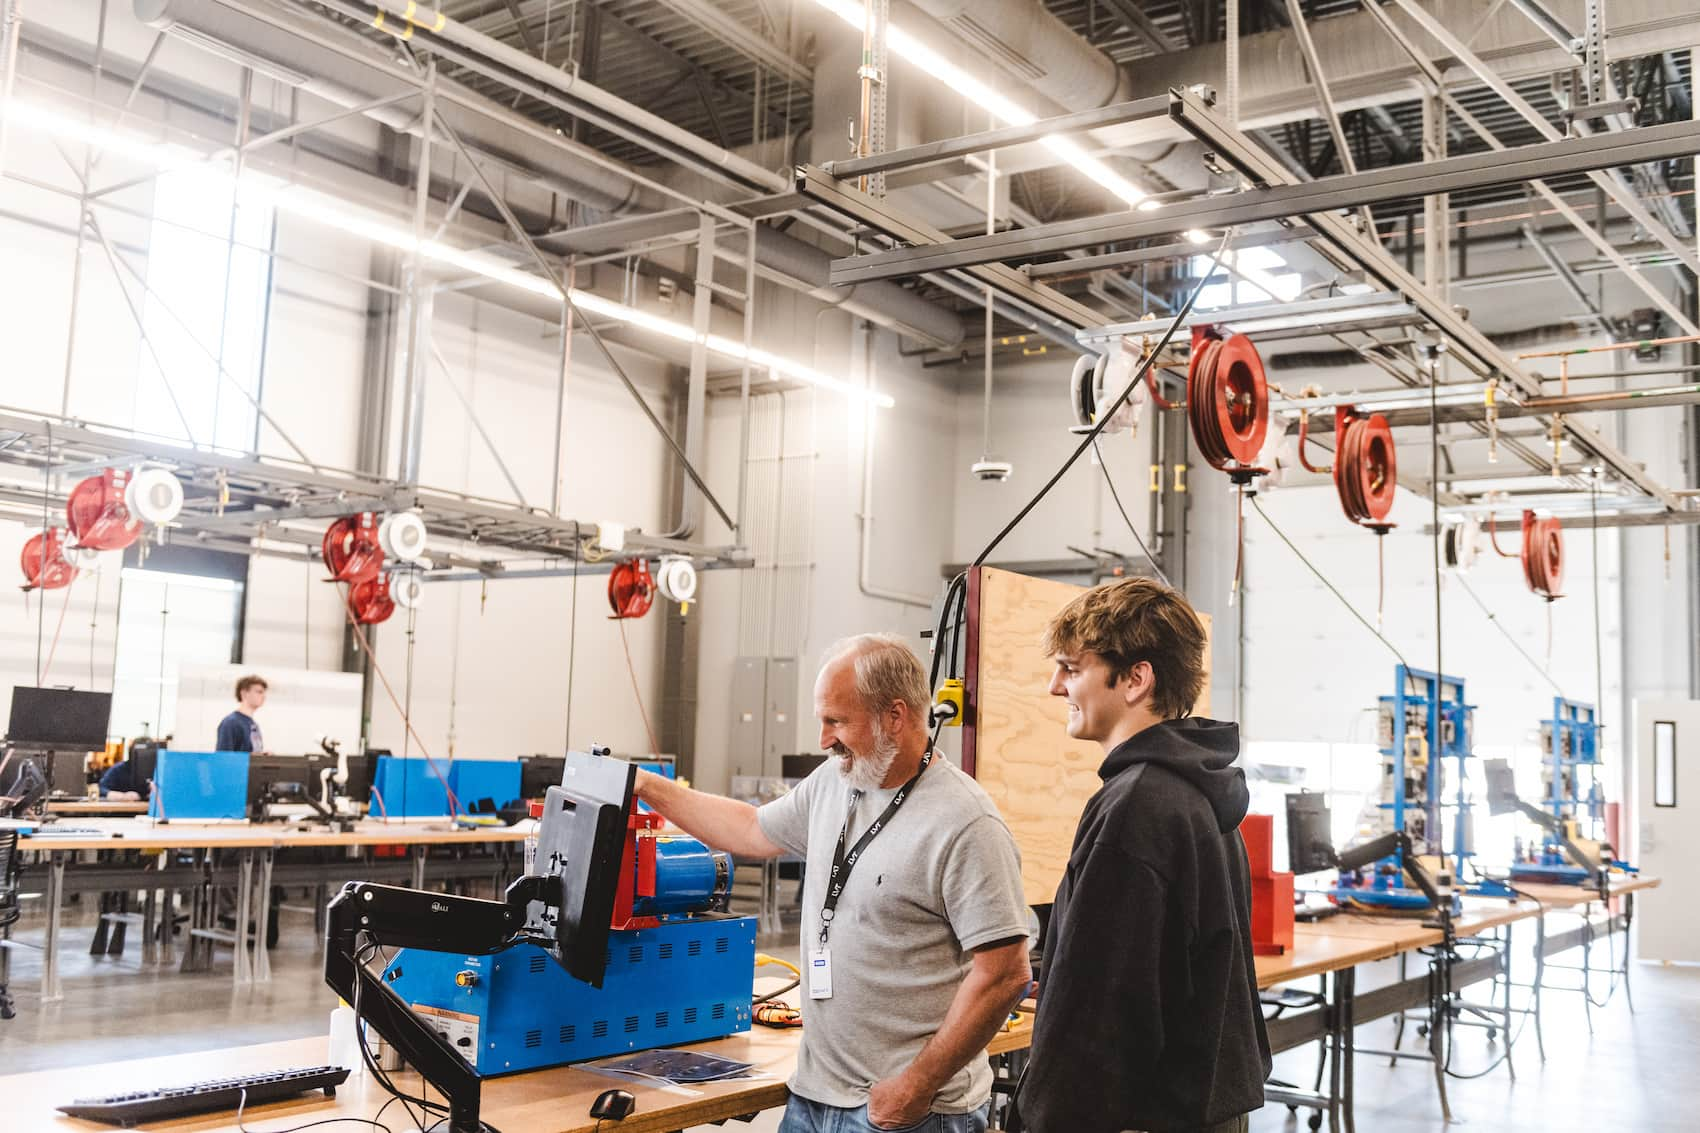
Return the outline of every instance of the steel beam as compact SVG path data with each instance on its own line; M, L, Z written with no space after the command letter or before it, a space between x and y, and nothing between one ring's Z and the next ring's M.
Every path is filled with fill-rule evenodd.
M1539 382L1522 371L1514 361L1448 303L1406 272L1385 250L1358 234L1344 218L1334 213L1314 213L1307 218L1337 250L1389 289L1403 292L1453 346L1462 359L1484 377L1499 375L1531 397L1541 395ZM1291 183L1292 175L1251 139L1224 123L1196 93L1178 93L1175 113L1188 130L1212 147L1219 155L1257 185ZM1620 478L1634 485L1675 511L1683 505L1673 493L1589 427L1567 419L1564 429L1583 447L1594 454Z
M1030 279L1043 279L1061 276L1072 276L1144 263L1195 257L1204 253L1200 245L1187 240L1123 251L1108 252L1098 255L1023 265L1021 269ZM1253 247L1273 245L1315 238L1316 230L1304 225L1280 227L1265 232L1237 236L1233 244L1236 252Z
M1250 190L1227 198L1202 198L1154 211L1098 216L953 241L910 241L930 245L834 260L829 278L832 285L844 285L1063 252L1108 243L1167 236L1201 228L1220 228L1334 211L1418 196L1510 184L1607 167L1688 156L1700 150L1700 122L1681 122L1445 159L1416 167L1404 165L1296 184L1290 175L1268 182L1276 187ZM1204 105L1195 94L1173 93L1171 111L1186 123L1182 106Z
M864 157L826 163L822 168L832 176L848 179L868 174L932 164L1037 141L1047 136L1067 134L1161 116L1167 112L1167 96L1155 96L1042 119L1030 124L998 128L884 152Z
M1182 45L1175 42L1140 8L1140 0L1102 0L1104 6L1122 23L1144 39L1159 53L1167 53L1179 49Z
M782 47L761 35L758 30L722 10L722 5L704 0L659 0L660 3L768 69L805 88L813 88L814 74L812 67L790 56Z
M887 204L842 183L818 166L800 165L796 171L796 188L802 195L895 240L912 245L954 245L968 242L951 240L945 233L920 221L910 219L893 212ZM983 262L968 268L968 274L1014 300L1033 307L1077 329L1102 323L1103 315L1055 290L1032 281L1011 267ZM838 265L847 261L834 261L833 274L837 273ZM906 271L892 274L917 274Z
M1438 20L1411 0L1391 0L1450 54L1479 78L1550 142L1562 138L1561 132L1549 122L1511 86ZM1589 178L1610 196L1615 203L1633 218L1654 238L1679 257L1691 271L1700 274L1700 257L1695 250L1673 234L1648 211L1626 186L1620 184L1598 168L1588 171ZM1365 0L1373 5L1379 0Z

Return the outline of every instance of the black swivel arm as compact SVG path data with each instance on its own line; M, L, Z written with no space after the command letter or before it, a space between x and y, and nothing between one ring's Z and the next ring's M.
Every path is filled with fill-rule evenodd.
M1345 870L1359 869L1397 852L1405 872L1437 912L1442 910L1444 901L1434 880L1420 864L1409 836L1405 831L1397 830L1335 854L1335 867Z

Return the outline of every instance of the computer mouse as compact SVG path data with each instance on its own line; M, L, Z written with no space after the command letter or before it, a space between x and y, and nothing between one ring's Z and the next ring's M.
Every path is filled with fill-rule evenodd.
M598 1120L609 1119L616 1121L622 1120L635 1110L635 1098L631 1093L620 1089L610 1089L598 1095L590 1109L589 1116Z

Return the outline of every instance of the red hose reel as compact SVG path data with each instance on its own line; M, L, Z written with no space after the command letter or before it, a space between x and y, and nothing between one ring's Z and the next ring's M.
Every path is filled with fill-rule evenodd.
M1396 451L1391 429L1385 417L1377 413L1361 416L1348 406L1336 409L1336 453L1333 465L1333 476L1343 510L1352 522L1382 532L1393 526L1385 522L1394 502L1396 482Z
M1532 510L1524 510L1521 521L1522 535L1521 561L1526 583L1533 592L1551 601L1562 596L1564 547L1561 521L1551 516L1537 518Z
M321 549L325 564L334 581L357 583L377 579L384 562L384 553L379 542L377 521L373 512L362 512L339 518L329 525L322 540Z
M64 528L48 528L34 536L25 543L20 554L20 565L26 580L23 588L26 592L33 589L51 590L67 587L74 579L79 571L64 555L69 536Z
M1212 328L1195 327L1187 378L1187 407L1192 436L1202 456L1214 468L1234 475L1252 472L1268 430L1269 410L1268 386L1261 358L1249 337L1240 333L1221 339Z
M108 469L99 475L87 478L77 484L69 496L66 509L68 527L78 546L99 551L119 550L131 546L142 534L142 522L129 511L125 496L130 477L125 469Z
M642 618L651 608L656 588L645 559L639 558L617 564L609 575L608 594L613 619Z
M357 624L366 625L377 624L387 620L394 612L396 607L392 596L388 578L381 574L353 582L350 586L348 600L353 619Z

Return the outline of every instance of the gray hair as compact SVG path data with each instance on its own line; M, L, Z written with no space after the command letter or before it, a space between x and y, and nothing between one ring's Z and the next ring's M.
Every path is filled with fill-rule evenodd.
M912 715L924 721L929 710L931 699L926 673L921 662L905 638L894 633L871 633L845 637L828 649L823 666L853 654L853 661L856 691L866 710L879 717L900 701L907 705Z

